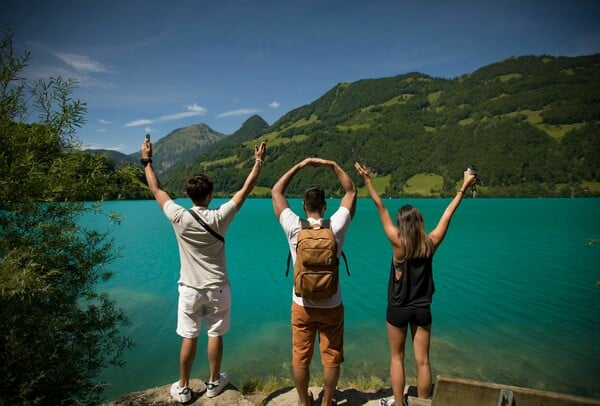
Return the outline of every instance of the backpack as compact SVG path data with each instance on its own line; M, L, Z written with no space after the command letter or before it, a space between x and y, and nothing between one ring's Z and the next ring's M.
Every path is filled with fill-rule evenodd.
M308 299L317 300L330 298L337 292L339 275L339 259L337 255L338 247L333 233L331 229L329 220L323 220L321 224L311 224L306 220L300 219L301 227L297 238L296 261L294 265L294 288L296 295ZM292 253L288 253L288 266L286 270L287 277ZM344 253L341 253L346 263L346 272L350 275L346 258Z

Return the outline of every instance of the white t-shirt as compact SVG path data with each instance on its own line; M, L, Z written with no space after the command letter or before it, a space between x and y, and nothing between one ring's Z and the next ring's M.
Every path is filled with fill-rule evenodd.
M229 283L227 275L225 249L224 243L209 233L185 208L170 200L162 208L166 216L172 223L178 244L181 264L179 283L196 289L215 288ZM231 200L216 209L210 209L206 207L195 206L190 209L195 211L213 230L224 237L226 232L237 211L237 205Z
M286 208L282 212L279 219L288 241L294 264L296 260L296 254L297 236L300 230L300 217L293 212L290 208ZM345 235L351 220L350 211L346 208L342 206L330 217L330 224L338 245L338 257L340 257L345 238ZM309 300L296 295L292 283L292 293L293 301L300 306L320 308L332 308L342 304L342 299L341 288L338 280L338 289L335 295L329 299L319 300ZM309 217L307 220L312 224L316 223L320 223L322 219L317 220Z

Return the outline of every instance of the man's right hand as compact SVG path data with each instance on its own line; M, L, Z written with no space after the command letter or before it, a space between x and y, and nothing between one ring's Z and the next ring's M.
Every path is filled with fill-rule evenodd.
M152 158L152 144L148 138L147 137L141 147L141 153L142 159Z

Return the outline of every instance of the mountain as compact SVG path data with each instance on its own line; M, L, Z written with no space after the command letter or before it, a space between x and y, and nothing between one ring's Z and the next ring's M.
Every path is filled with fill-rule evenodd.
M181 193L181 186L189 175L196 172L205 167L202 160L205 155L215 148L219 151L209 159L213 168L229 168L221 172L221 176L217 179L212 179L215 185L215 190L234 190L239 184L240 188L246 176L239 169L245 167L244 165L238 165L238 160L243 160L248 162L252 165L254 163L253 159L254 154L252 149L247 148L246 144L257 138L269 128L268 123L258 115L253 115L243 123L241 127L234 133L228 136L222 138L217 142L211 145L211 148L205 152L175 166L161 179L163 186L174 194ZM223 161L218 157L224 157ZM229 167L234 163L235 167Z
M121 153L117 151L112 150L100 149L87 149L84 151L96 155L103 155L112 160L116 165L120 165L127 162L128 163L135 164L139 162L139 159L135 159L133 156Z
M253 146L262 141L267 141L268 157L257 185L269 189L291 165L308 156L316 156L336 160L353 178L358 185L362 184L352 166L357 160L371 167L379 176L373 181L386 196L451 196L468 164L477 163L484 186L479 188L482 196L600 196L600 54L578 57L527 56L510 58L452 79L435 78L418 72L377 79L365 79L350 83L339 83L314 102L290 111L270 126L243 126L237 133L215 142L210 149L174 170L162 182L179 186L190 173L200 171L207 173L215 183L215 193L231 194L241 186L252 164ZM337 180L329 171L308 169L289 186L290 194L301 194L305 188L316 183L322 184L335 196L341 193Z
M184 164L191 159L208 150L216 143L225 137L225 135L214 131L208 126L204 124L196 124L174 130L164 137L157 141L152 143L154 155L153 158L153 165L158 175L163 175L168 173L171 167ZM141 156L139 151L129 155L138 163Z

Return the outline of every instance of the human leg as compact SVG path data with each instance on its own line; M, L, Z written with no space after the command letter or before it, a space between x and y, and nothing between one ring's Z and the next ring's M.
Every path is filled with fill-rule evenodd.
M402 405L405 382L404 361L406 336L407 332L407 327L396 327L387 322L387 329L390 354L390 378L396 406L397 405Z
M230 324L230 314L231 302L230 289L229 284L216 289L212 289L207 292L208 302L205 306L204 313L208 336L207 349L207 355L209 363L209 380L207 386L207 396L212 397L216 396L223 391L229 381L229 376L225 373L221 373L221 366L223 355L223 335L229 330Z
M180 352L180 367L179 388L185 388L189 387L189 380L194 359L196 354L197 346L197 337L191 338L187 338L183 337Z
M339 365L336 367L324 367L323 371L324 381L324 387L322 400L321 405L331 406L334 396L341 369Z
M298 394L300 406L307 406L311 405L310 396L309 398L308 388L310 377L310 372L308 366L307 368L292 366L292 371L294 383Z
M222 360L223 352L223 341L222 336L209 336L207 346L207 354L209 363L210 377L210 382L218 381L220 374L220 369Z
M319 345L323 367L324 385L323 395L321 404L330 406L333 400L340 374L340 365L344 361L343 352L344 312L343 304L333 308L319 309L318 321L319 337Z
M183 389L189 387L189 380L193 363L197 352L197 339L200 332L201 322L201 310L203 298L199 291L184 285L179 285L178 315L177 328L177 334L181 336L182 340L179 357L179 375L178 388Z
M292 373L299 400L299 404L302 406L310 405L310 398L308 392L308 388L310 377L310 373L309 368L313 353L316 334L316 325L310 319L310 315L305 308L294 303L293 302L291 311L292 331Z
M431 372L429 360L430 336L431 328L431 324L426 326L415 326L411 325L412 338L416 364L417 366L417 386L418 396L421 398L426 398L430 395L432 382Z

